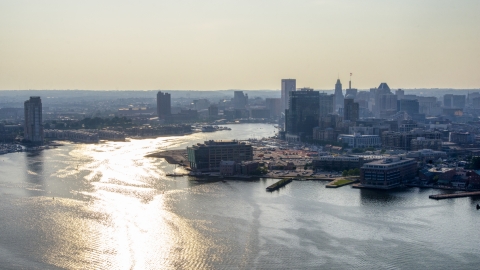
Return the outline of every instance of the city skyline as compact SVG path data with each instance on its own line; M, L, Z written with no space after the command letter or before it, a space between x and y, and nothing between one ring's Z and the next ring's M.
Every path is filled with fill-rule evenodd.
M163 89L180 90L267 89L278 90L280 78L296 78L299 86L312 87L316 89L331 89L338 76L345 86L352 72L352 88L367 89L377 86L379 82L387 82L395 88L438 88L475 89L480 87L480 79L475 73L480 67L480 53L476 48L480 42L480 19L476 14L480 7L480 2L469 0L459 2L441 1L389 1L371 0L359 2L349 1L269 1L259 3L251 1L232 2L212 1L207 3L162 1L145 1L133 4L126 1L80 2L46 1L3 1L0 5L0 33L2 48L0 52L0 90L35 89L132 90Z

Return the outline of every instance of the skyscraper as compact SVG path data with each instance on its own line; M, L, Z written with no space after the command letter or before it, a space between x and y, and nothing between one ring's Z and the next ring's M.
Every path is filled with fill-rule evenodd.
M160 90L157 94L157 114L159 118L164 118L167 116L171 115L171 95L168 93L162 93Z
M286 110L286 127L287 137L291 136L297 140L304 137L312 137L314 127L318 126L319 120L319 113L320 109L319 102L319 92L317 91L307 90L309 91L295 91L290 93L290 98L288 110Z
M347 95L344 100L344 120L348 120L354 122L358 120L359 120L359 104L355 102L354 103L354 99L352 95Z
M334 104L334 95L329 95L325 93L320 93L319 96L319 116L321 117L325 116L334 112L335 105Z
M282 107L281 109L284 113L287 108L288 110L288 106L290 94L291 92L296 91L296 79L282 79L281 82L281 98Z
M246 109L246 105L248 104L248 95L243 93L243 91L234 91L234 93L233 104L235 109Z
M339 78L337 81L335 85L335 90L334 94L335 98L335 110L337 110L342 107L343 107L344 103L343 105L344 101L343 100L344 98L342 90L342 85Z
M42 105L41 98L37 96L31 96L30 99L24 102L25 125L24 126L24 139L33 143L42 144L44 139L44 134L42 120Z
M397 100L397 111L403 111L407 113L408 115L412 116L419 113L419 104L418 100L414 100L400 99L402 100Z

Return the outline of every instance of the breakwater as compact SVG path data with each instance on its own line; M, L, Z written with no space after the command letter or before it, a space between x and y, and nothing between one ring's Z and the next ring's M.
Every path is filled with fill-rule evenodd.
M284 186L290 183L294 179L290 178L288 179L283 179L271 185L266 188L267 191L273 191L279 189L279 188Z
M445 199L458 198L463 197L480 196L480 191L476 191L474 192L464 192L460 193L444 194L430 195L429 198L432 199L438 200Z

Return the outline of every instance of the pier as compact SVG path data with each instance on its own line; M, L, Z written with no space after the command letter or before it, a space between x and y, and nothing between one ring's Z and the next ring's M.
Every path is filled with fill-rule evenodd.
M272 191L279 189L279 188L284 186L292 182L293 178L289 178L287 179L283 179L267 187L266 190L271 192Z
M444 194L430 195L429 198L432 199L438 200L445 199L457 198L475 196L480 196L480 191L476 191L474 192L464 192L460 193Z

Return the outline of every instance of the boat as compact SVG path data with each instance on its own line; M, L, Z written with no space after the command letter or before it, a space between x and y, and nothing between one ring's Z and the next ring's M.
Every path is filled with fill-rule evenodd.
M212 126L203 126L202 128L202 132L213 132L217 130Z

